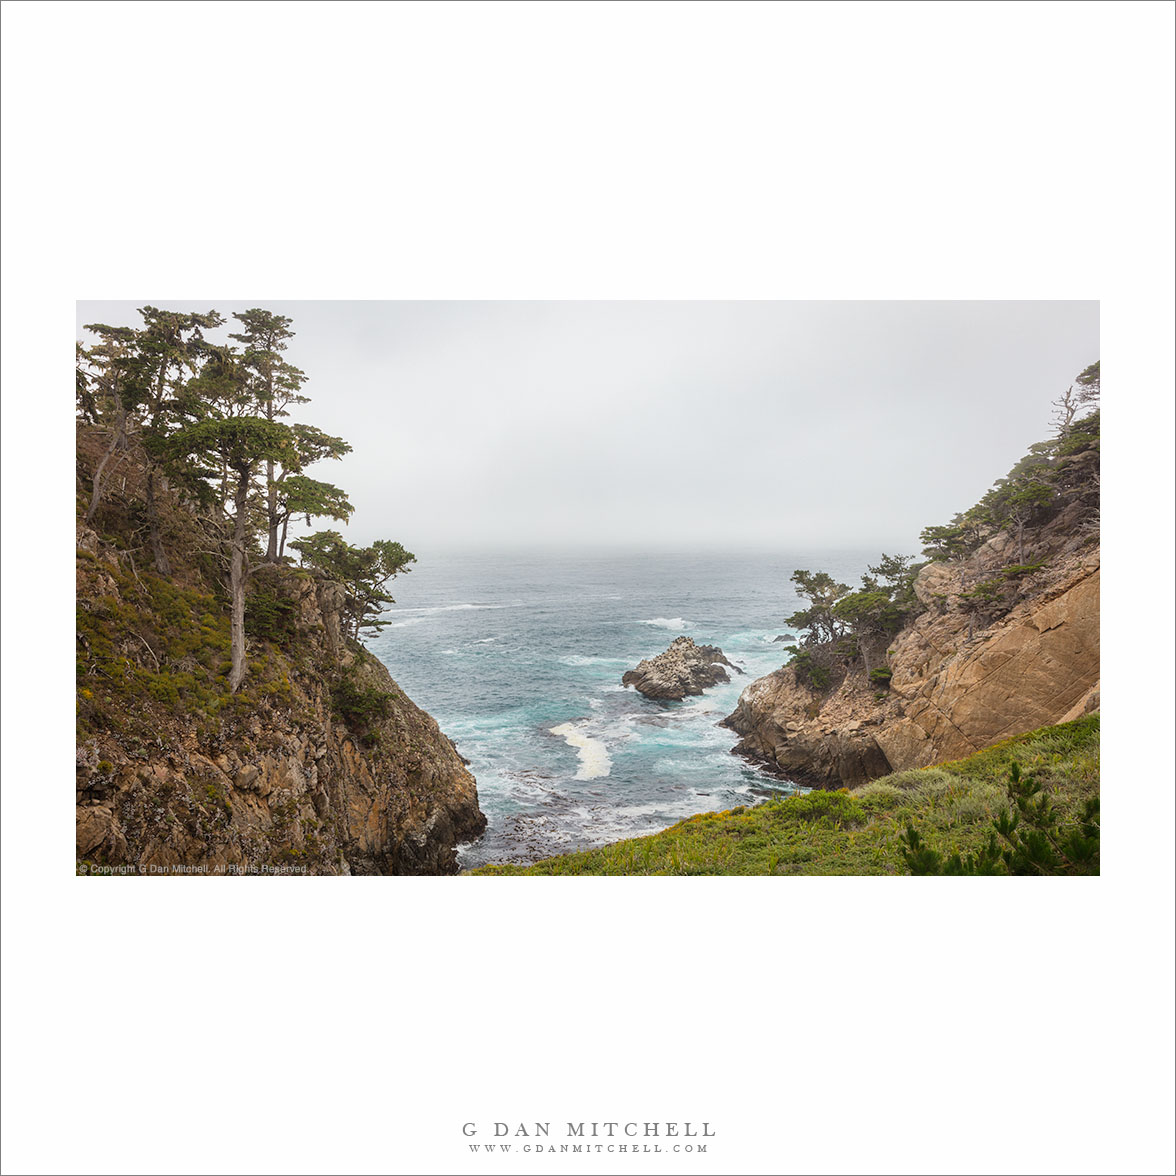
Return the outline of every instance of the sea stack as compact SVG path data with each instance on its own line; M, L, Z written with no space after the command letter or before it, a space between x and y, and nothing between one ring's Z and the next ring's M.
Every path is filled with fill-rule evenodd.
M731 680L724 667L729 667L739 673L744 672L727 659L719 647L711 645L696 645L691 637L682 636L675 639L666 651L650 659L643 659L636 668L625 673L622 678L622 685L632 686L647 698L662 700L680 700L689 695L699 695L708 687Z

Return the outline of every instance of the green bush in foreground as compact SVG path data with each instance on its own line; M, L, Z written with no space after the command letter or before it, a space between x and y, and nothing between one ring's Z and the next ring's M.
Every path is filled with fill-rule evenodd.
M913 825L908 825L904 838L903 858L913 875L1026 875L1097 874L1099 870L1100 829L1098 796L1087 798L1078 821L1066 824L1058 807L1031 776L1023 776L1019 765L1013 762L1008 777L1009 807L992 822L994 831L977 852L961 855L958 851L946 858L926 845Z

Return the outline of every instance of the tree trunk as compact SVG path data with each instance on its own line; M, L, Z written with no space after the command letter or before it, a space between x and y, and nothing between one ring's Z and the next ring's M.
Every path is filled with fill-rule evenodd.
M280 544L278 553L279 559L284 558L284 550L287 538L289 515L287 514L282 523Z
M110 459L122 441L126 422L126 410L120 407L116 419L114 433L106 450L94 474L91 500L85 518L87 524L91 521L100 504L104 488L103 474Z
M231 544L230 579L231 613L231 669L229 681L230 692L235 693L246 676L245 635L244 625L246 568L245 557L246 529L246 515L249 480L248 469L238 470L238 482L235 498L236 513Z
M275 464L272 459L267 459L266 465L267 487L267 519L268 529L266 561L276 563L278 538L277 486L274 478ZM272 423L276 417L274 398L274 383L273 366L272 362L268 365L267 376L267 396L265 408L266 419Z
M277 485L274 479L274 464L273 460L267 460L266 468L267 476L267 511L268 533L266 560L270 562L276 562L278 555L278 536L279 526L277 504Z
M162 545L159 529L158 513L155 492L156 462L149 457L146 481L146 514L148 523L150 543L156 572L161 576L170 576L171 572L170 565ZM163 413L163 398L168 367L166 359L161 366L156 386L154 410L151 417L150 432L158 437Z
M155 466L149 464L146 480L146 512L149 529L150 542L156 572L161 576L170 576L171 572L170 565L162 545L155 492Z

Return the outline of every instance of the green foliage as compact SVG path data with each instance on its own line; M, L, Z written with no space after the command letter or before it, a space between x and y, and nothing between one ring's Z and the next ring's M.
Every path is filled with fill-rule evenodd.
M307 377L304 373L281 357L294 333L291 329L292 319L256 307L232 315L242 326L242 330L228 337L242 345L241 363L246 372L246 391L250 400L269 421L286 416L289 405L307 403L309 399L299 393Z
M281 485L282 503L280 517L282 521L295 516L305 516L308 526L312 517L326 517L345 522L353 512L354 508L342 490L332 484L316 480L300 474L286 476Z
M908 825L903 837L903 858L912 874L929 875L1019 875L1098 874L1099 866L1100 821L1098 796L1087 797L1079 814L1066 821L1058 805L1033 777L1022 773L1020 763L1011 763L1007 780L1009 806L992 821L993 831L977 851L965 855L957 852L945 857L925 844L913 825Z
M1059 457L1068 457L1092 450L1098 450L1100 446L1101 424L1101 416L1099 412L1095 412L1077 421L1063 438L1058 441L1056 451Z
M1083 404L1098 404L1100 397L1100 377L1101 361L1096 361L1081 372L1074 382L1079 387L1079 398Z
M789 652L798 682L820 692L830 688L833 672L860 659L868 670L870 661L921 607L913 591L913 582L919 568L913 556L892 556L884 553L878 565L870 567L862 579L862 589L854 592L824 572L797 571L791 576L800 594L810 600L810 608L787 617L787 623L803 632L802 645Z
M200 421L178 431L170 440L169 450L176 457L214 458L223 461L230 469L249 477L260 462L268 459L277 460L295 455L293 432L289 427L257 416L241 415L222 419L213 418ZM207 478L218 478L218 470L213 466L203 475Z
M906 610L892 600L889 592L881 590L864 590L849 595L838 601L833 610L835 617L844 623L849 632L858 637L873 636L892 636L901 630L907 615Z
M1001 578L1005 580L1019 579L1037 572L1045 566L1045 560L1026 564L1011 565L1003 569L1000 574Z
M803 640L812 645L834 640L844 632L844 627L835 615L834 608L838 601L850 591L849 586L837 582L825 572L812 573L806 570L795 570L790 578L798 594L810 602L810 608L795 613L786 619L786 624L806 634Z
M80 593L76 616L78 709L78 733L123 727L127 715L133 725L143 722L150 730L149 708L142 707L143 700L177 713L216 714L228 694L222 670L230 647L228 621L214 597L147 572L138 576L107 566L102 573L114 579L118 593L83 599Z
M267 584L255 583L246 598L244 623L247 635L256 639L271 642L280 646L286 645L295 634L298 611L296 602L276 592Z
M346 613L353 637L357 639L362 629L380 630L391 622L380 619L380 614L388 604L394 603L394 598L384 590L385 584L397 575L411 571L410 565L416 557L397 542L380 540L367 547L349 545L336 531L324 531L291 543L291 548L300 554L301 563L343 583L347 590Z
M956 521L951 524L925 527L920 533L920 541L923 546L923 551L931 560L953 560L966 554L969 549L969 542L961 521Z
M1006 613L1016 603L1019 593L1019 581L1035 573L1045 566L1044 561L1024 564L1011 565L1003 569L995 576L975 584L969 591L958 595L959 606L974 619L989 619Z
M830 669L818 661L817 656L811 649L795 645L786 652L791 666L799 683L817 692L824 692L830 687L832 680Z
M334 712L352 733L358 736L364 745L371 746L378 742L377 734L372 726L391 715L391 702L395 696L391 693L357 683L351 676L343 678L332 687L332 701Z
M868 678L871 684L883 687L888 688L893 676L892 670L888 667L878 667L870 671Z

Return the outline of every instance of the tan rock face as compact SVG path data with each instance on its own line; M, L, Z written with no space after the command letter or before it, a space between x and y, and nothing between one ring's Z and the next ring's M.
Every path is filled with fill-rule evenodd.
M1097 710L1100 669L1099 552L1063 538L1034 553L1051 557L1023 588L1023 597L1006 616L970 634L967 614L958 607L958 593L1009 561L1009 540L998 535L966 562L930 565L919 574L914 590L928 609L896 637L888 658L893 674L889 696L880 704L862 675L850 676L832 696L821 699L799 685L788 667L751 684L725 723L744 737L736 749L805 781L852 785L887 773L956 759L1017 734Z
M380 662L346 648L340 630L341 589L335 584L287 573L279 575L282 587L298 604L297 656L283 662L291 690L279 701L261 700L252 714L214 724L192 713L160 718L150 745L103 731L83 739L77 753L77 851L79 860L95 865L134 865L145 873L196 865L213 872L284 867L312 873L455 873L457 844L476 836L485 826L474 779L434 719L408 700ZM333 710L330 685L345 668L358 686L390 694L388 714L357 735ZM85 580L107 597L117 590L114 581L87 568Z

